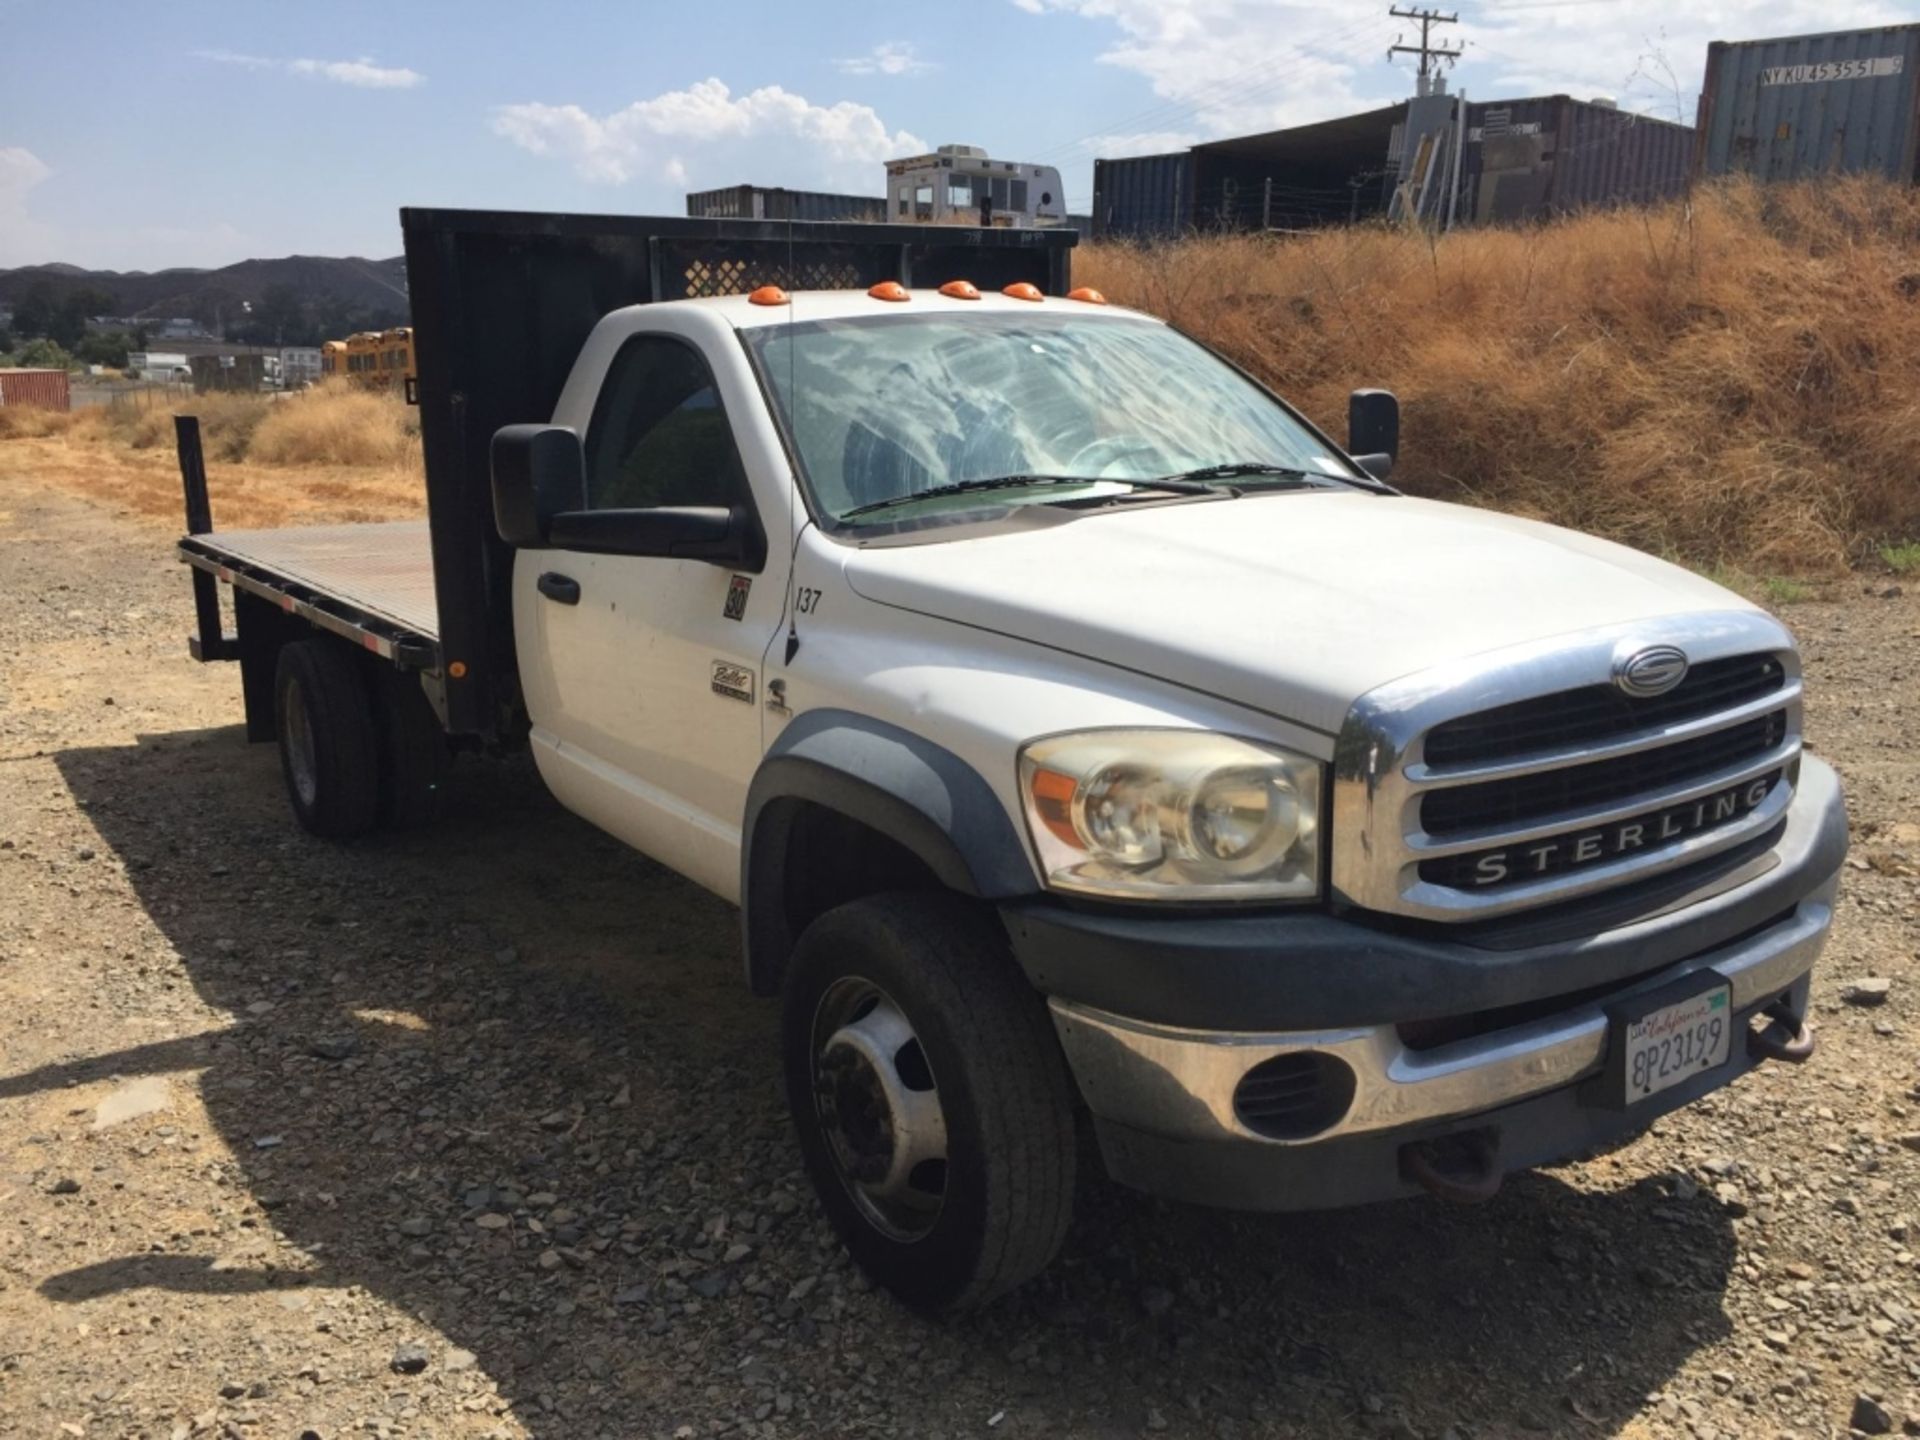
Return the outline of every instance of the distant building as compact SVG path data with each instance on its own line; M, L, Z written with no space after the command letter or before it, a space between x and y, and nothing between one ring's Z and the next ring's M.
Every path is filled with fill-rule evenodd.
M190 318L174 317L137 321L147 329L150 338L173 340L212 338L207 328L198 321Z
M290 391L317 384L321 376L321 351L319 347L281 347L278 354L280 382L283 388Z

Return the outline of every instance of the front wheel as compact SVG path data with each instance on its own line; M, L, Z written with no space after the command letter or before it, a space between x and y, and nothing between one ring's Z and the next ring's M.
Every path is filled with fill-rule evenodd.
M1070 1082L1043 1001L1022 978L992 917L956 896L899 893L853 901L815 919L796 943L783 997L783 1049L789 1100L810 1177L833 1224L858 1264L907 1303L935 1311L981 1305L1041 1271L1057 1251L1071 1219L1075 1150Z

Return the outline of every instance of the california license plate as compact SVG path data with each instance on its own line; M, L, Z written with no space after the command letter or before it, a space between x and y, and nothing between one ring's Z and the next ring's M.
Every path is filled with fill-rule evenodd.
M1728 1062L1733 1030L1729 987L1724 981L1702 988L1684 998L1618 1017L1620 1048L1620 1072L1626 1105L1642 1101L1690 1078Z

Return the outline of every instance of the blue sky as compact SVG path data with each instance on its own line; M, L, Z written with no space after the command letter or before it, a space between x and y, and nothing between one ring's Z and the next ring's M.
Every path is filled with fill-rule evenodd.
M1087 207L1094 155L1146 152L1363 109L1410 93L1410 65L1386 61L1385 47L1412 29L1370 0L979 0L948 4L721 0L677 4L466 1L462 4L164 0L0 0L0 266L55 260L121 269L223 264L252 255L397 253L401 204L681 214L686 190L747 181L878 194L882 159L942 142L981 144L997 157L1059 164L1073 208ZM1464 4L1442 38L1468 48L1453 80L1475 98L1611 94L1630 107L1691 120L1707 41L1920 20L1920 0L1487 0Z

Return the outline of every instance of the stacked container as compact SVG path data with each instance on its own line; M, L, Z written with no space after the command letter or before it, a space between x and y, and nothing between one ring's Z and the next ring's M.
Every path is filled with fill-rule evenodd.
M1916 121L1920 114L1920 25L1899 26L1740 42L1714 42L1709 48L1699 114L1696 166L1703 175L1745 173L1767 182L1841 173L1875 174L1906 185L1916 181Z

